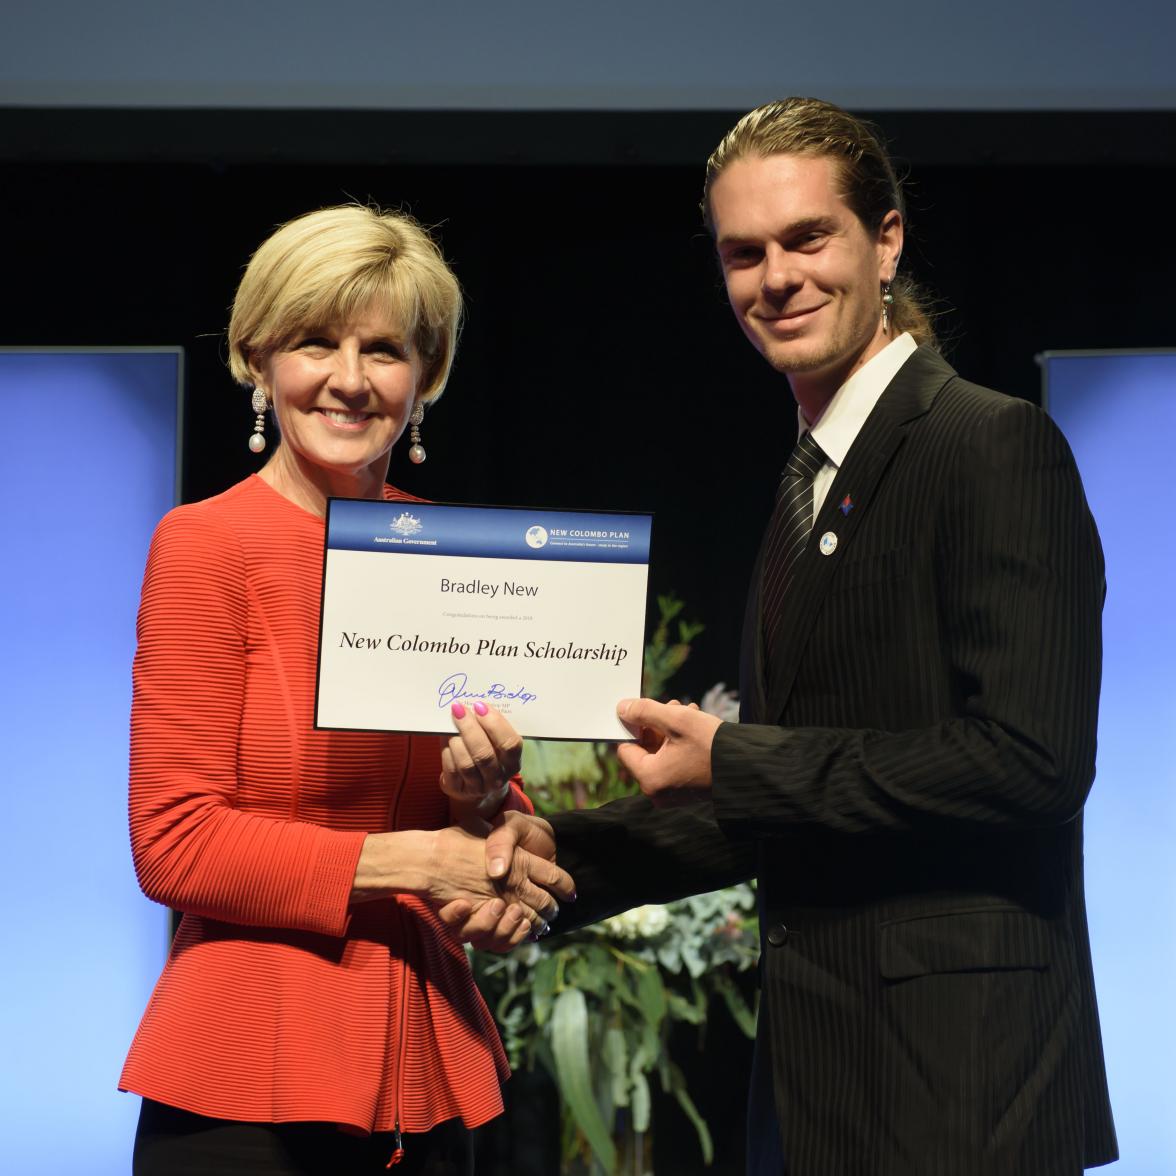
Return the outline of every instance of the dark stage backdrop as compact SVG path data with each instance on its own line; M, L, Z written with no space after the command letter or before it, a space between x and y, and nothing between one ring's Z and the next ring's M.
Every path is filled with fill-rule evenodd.
M729 314L697 210L703 148L696 163L470 164L263 163L264 143L251 152L238 133L235 164L193 148L191 159L150 162L151 146L96 149L93 162L53 158L52 141L0 164L0 217L5 237L0 344L180 344L190 358L184 496L189 501L218 491L260 464L245 448L252 421L246 394L233 386L224 367L223 330L236 281L250 252L276 223L313 207L354 199L405 207L437 230L468 294L468 319L450 388L425 420L428 464L416 469L398 452L390 478L410 491L443 500L655 511L652 592L675 591L707 626L679 685L694 697L718 679L734 682L745 578L796 423L787 386L752 352ZM918 124L906 264L940 296L949 357L971 378L1033 400L1039 393L1035 355L1044 349L1170 346L1175 342L1170 293L1176 258L1169 203L1176 175L1168 122L1151 120L1150 145L1121 158L1133 124L1120 118L1116 140L1070 138L1059 159L1035 165L1026 135L1015 153L982 150L986 124L1005 146L1010 116L976 116L967 125L973 148L960 160L945 116ZM423 144L417 126L416 155L466 150L478 158L510 154L503 140L474 148L469 119L459 142ZM319 157L332 122L308 122L308 155ZM696 132L730 122L712 112L690 124ZM297 142L297 118L279 126L287 151ZM340 142L366 125L338 118ZM533 140L519 144L520 158L543 158ZM177 154L161 121L159 152ZM119 454L108 454L110 478L119 478ZM559 119L531 125L551 137ZM590 138L604 123L575 123ZM513 125L486 123L490 138ZM372 158L388 151L373 135ZM1090 161L1076 160L1088 141Z

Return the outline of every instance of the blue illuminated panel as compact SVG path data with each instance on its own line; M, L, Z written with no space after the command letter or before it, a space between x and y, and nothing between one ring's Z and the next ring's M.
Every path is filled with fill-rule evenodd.
M182 354L179 350L0 350L0 501L9 515L0 588L0 615L6 628L0 690L4 819L0 826L0 888L5 897L3 966L0 970L0 1101L5 1125L0 1168L24 1176L59 1175L126 1176L139 1099L115 1091L123 1057L166 952L168 914L139 894L130 860L126 808L128 722L135 616L146 550L155 522L175 503Z
M1099 729L1098 776L1086 810L1087 899L1105 1050L1122 1161L1111 1170L1116 1176L1167 1176L1176 1171L1176 1117L1172 1115L1173 1059L1176 1055L1176 1018L1172 1006L1176 959L1176 609L1176 531L1171 472L1176 433L1176 353L1050 353L1044 356L1047 406L1073 447L1106 554L1108 591L1104 613L1104 670Z

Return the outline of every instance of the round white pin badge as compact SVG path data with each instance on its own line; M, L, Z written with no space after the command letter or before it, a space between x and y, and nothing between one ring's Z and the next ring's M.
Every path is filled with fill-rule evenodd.
M837 535L833 532L829 531L822 535L819 542L819 549L822 555L828 556L832 554L836 549L838 542Z

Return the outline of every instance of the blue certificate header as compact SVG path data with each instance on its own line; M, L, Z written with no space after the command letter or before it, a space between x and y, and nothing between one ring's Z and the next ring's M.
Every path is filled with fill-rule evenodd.
M337 499L328 500L327 549L576 562L648 564L652 515L639 513L613 514L572 511Z

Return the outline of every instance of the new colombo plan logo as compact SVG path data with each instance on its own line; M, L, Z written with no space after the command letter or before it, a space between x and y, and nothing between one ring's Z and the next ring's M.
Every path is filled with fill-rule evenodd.
M525 533L525 540L530 547L538 549L546 545L548 538L548 532L543 526L536 524L527 529Z
M403 537L415 535L423 529L423 525L419 519L407 512L402 512L399 517L389 524L390 530Z

